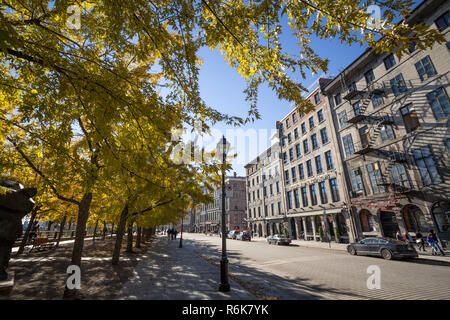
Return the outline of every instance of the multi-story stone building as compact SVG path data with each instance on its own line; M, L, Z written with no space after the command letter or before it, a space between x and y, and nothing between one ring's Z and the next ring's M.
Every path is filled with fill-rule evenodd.
M286 225L292 238L297 239L300 235L307 239L326 239L344 241L353 240L353 226L350 217L345 210L346 194L345 178L342 174L342 165L333 124L333 120L327 97L322 94L321 89L330 79L320 79L318 88L307 97L316 107L311 113L304 114L295 108L276 125L280 135L281 155L281 164L282 180L285 187Z
M281 166L279 140L276 133L271 138L272 142L270 147L262 153L255 159L246 165L247 203L248 213L247 217L248 227L254 235L265 237L280 232L283 228L285 213L283 198L284 187L281 177Z
M440 237L448 239L450 234L450 203L448 199L450 192L450 104L449 99L450 43L434 45L432 49L422 50L412 45L408 54L400 59L394 54L377 54L371 49L367 50L335 78L326 84L324 89L329 98L340 151L343 156L346 181L349 187L350 207L354 215L358 238L374 235L394 237L397 231L414 233L418 231L427 232L431 229L437 230ZM449 2L442 0L423 1L405 21L410 24L423 23L437 29L445 35L446 41L450 40L450 23Z
M245 178L237 176L235 172L233 176L226 176L225 181L226 196L225 199L225 210L226 226L227 230L232 230L236 228L246 228L246 223L245 219L246 211L245 188ZM213 190L213 202L206 204L197 204L195 213L196 217L194 230L197 232L202 232L215 233L220 232L222 208L222 187L221 185ZM207 192L205 188L203 192Z

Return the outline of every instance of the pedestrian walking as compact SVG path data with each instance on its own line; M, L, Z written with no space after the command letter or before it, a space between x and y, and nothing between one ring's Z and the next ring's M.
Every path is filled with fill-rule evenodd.
M445 256L445 254L441 247L440 248L438 238L435 232L433 231L435 230L430 230L430 233L434 241L434 247L440 252L442 256Z
M435 246L435 241L433 237L432 233L429 233L426 240L428 244L432 249L432 254L433 256L437 255L437 250Z
M417 233L416 231L416 242L418 245L419 252L421 250L423 250L425 253L426 251L425 246L425 242L423 236L420 232L419 230Z
M401 231L397 231L396 235L396 239L400 241L403 241L404 239L400 232Z
M404 234L404 240L408 245L409 248L413 248L413 239L410 234L409 234L407 230L406 230Z

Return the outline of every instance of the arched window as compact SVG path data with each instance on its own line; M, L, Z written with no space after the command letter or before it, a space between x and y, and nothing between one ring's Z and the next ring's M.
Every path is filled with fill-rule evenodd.
M423 232L427 232L429 228L428 229L427 223L423 214L421 210L416 206L412 205L407 205L403 210L403 216L406 227L409 232L415 232L419 231Z
M450 232L450 202L448 201L441 201L436 203L435 203L432 208L432 213L439 230L439 232Z

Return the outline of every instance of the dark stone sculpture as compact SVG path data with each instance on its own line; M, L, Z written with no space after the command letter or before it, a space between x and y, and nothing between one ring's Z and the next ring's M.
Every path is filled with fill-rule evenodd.
M0 181L0 262L0 281L7 280L8 276L6 271L10 258L11 251L15 241L22 234L22 218L32 210L34 205L34 201L31 198L37 194L37 188L25 188L20 184L14 181L8 180Z

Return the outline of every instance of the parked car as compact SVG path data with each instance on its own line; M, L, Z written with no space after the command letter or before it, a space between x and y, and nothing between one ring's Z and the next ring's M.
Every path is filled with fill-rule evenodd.
M238 240L247 241L245 240L251 241L251 237L249 233L244 231L245 232L240 232L236 234L236 240Z
M236 230L232 230L231 232L230 230L227 236L228 238L232 239L236 239L236 235L240 232Z
M284 244L284 245L288 245L291 243L291 239L288 237L284 235L276 234L273 235L268 237L267 240L269 244L271 244L273 243L277 245Z
M405 242L390 238L380 237L373 237L364 239L356 243L352 243L347 246L347 250L350 254L355 255L363 255L380 256L387 260L390 260L394 258L418 258L418 253L412 246L408 246Z

